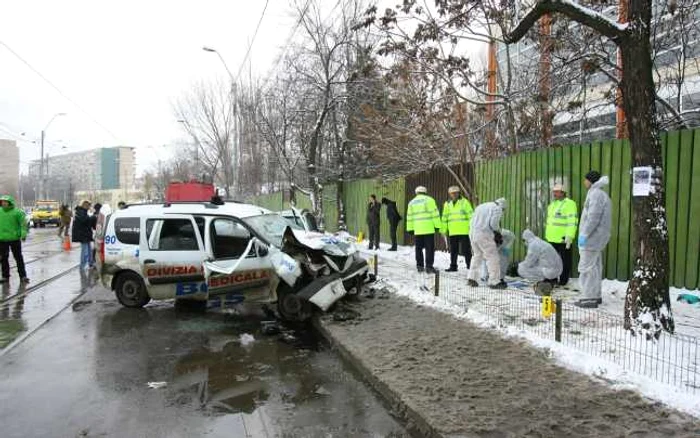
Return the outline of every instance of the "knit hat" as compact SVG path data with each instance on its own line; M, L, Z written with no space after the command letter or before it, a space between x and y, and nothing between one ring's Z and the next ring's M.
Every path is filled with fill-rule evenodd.
M601 174L597 171L593 170L586 174L585 178L592 184L596 183L601 177Z

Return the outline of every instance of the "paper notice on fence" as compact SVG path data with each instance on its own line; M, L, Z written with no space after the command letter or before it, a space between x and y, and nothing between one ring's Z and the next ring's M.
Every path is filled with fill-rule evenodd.
M651 189L652 167L648 166L642 167L633 167L633 196L649 196Z

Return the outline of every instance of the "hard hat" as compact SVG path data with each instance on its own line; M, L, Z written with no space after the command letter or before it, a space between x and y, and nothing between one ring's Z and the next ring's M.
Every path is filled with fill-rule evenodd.
M448 189L448 194L455 193L460 193L461 191L459 187L457 186L450 186Z
M417 186L415 189L415 193L418 194L423 193L423 194L427 193L427 188L424 186Z
M563 184L557 183L553 185L552 191L556 191L565 192L565 189Z

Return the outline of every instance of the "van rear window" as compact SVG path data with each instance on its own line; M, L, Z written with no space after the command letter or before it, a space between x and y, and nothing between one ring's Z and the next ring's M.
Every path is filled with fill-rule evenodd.
M124 218L119 218L115 219L114 227L116 236L119 241L125 244L139 245L140 222L140 218L136 217L126 217Z

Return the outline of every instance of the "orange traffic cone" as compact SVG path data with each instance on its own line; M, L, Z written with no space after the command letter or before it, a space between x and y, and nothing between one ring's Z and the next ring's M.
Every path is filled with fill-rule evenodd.
M71 249L71 244L70 237L68 236L64 236L63 245L63 250L66 251L70 251Z

